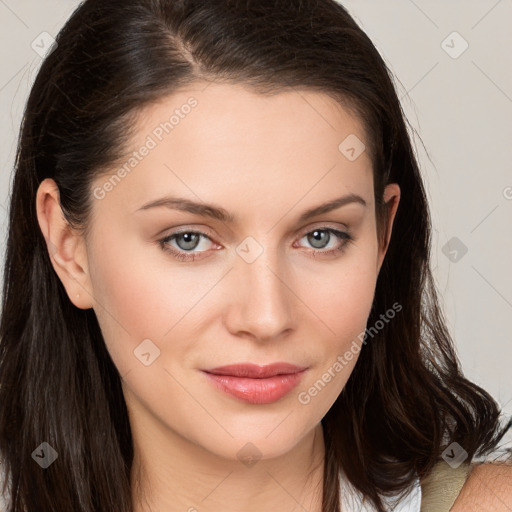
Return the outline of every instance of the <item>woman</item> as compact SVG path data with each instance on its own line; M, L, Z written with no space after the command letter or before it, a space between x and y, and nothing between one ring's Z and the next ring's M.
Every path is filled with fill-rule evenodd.
M152 511L356 510L358 499L367 510L464 510L511 506L510 465L470 465L474 459L493 452L504 433L497 404L488 393L463 377L437 299L429 264L430 218L422 181L389 72L375 48L342 6L330 0L291 2L131 0L85 0L58 35L56 47L42 64L28 101L20 139L10 212L1 325L0 449L11 488L9 510ZM442 509L432 503L444 495Z

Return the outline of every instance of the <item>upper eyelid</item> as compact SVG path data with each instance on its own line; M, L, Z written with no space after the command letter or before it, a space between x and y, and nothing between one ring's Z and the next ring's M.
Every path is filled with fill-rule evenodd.
M299 231L299 236L304 236L304 235L316 230L326 230L326 231L330 230L349 233L349 230L347 226L342 227L338 226L332 226L325 224L320 224L320 225L309 228L304 228L306 229Z
M324 223L318 222L318 224L311 227L304 228L299 231L299 235L301 236L317 229L333 229L333 230L350 232L350 228L346 225L340 226L338 225L334 226ZM177 230L172 232L164 238L184 233L200 233L212 238L217 238L213 234L209 232L209 229L205 228L186 227L184 228L177 228Z

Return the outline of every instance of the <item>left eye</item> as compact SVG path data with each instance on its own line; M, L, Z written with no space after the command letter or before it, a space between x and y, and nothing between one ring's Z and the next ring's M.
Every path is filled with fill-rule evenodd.
M301 239L306 238L308 243L312 244L314 249L327 249L326 245L331 241L332 235L336 238L347 240L350 239L348 234L332 228L325 228L323 229L316 229L305 234Z

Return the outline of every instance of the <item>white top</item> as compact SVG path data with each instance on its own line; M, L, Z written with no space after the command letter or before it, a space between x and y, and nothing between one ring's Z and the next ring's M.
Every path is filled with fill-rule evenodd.
M4 512L8 509L7 504L8 504L7 497L2 494L3 484L4 486L5 475L3 469L2 463L0 461L0 512ZM6 494L7 496L10 490L10 481L6 489Z
M376 508L370 503L367 498L363 504L363 495L348 481L342 472L340 475L340 482L341 508L342 512L376 512ZM397 506L397 498L382 497L384 505L389 511L398 512L420 512L421 502L421 488L419 479L417 476L408 493Z

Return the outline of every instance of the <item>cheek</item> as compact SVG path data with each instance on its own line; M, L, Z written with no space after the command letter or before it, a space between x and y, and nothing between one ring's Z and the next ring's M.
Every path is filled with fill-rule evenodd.
M326 326L333 336L336 344L358 334L364 329L373 301L377 276L375 259L376 255L371 249L371 247L358 246L351 248L351 252L332 265L327 265L323 268L322 273L308 279L303 289L303 295L306 299L306 304L318 315L318 319Z
M143 342L158 353L157 365L169 364L169 357L179 360L195 338L199 339L200 331L206 317L211 318L220 315L220 303L213 303L211 292L226 270L219 267L203 267L192 272L170 260L170 256L155 243L143 242L139 237L129 233L111 236L98 229L91 247L90 272L95 304L94 309L108 350L121 375L141 365L134 356ZM172 341L173 352L165 352L164 347L168 346Z
M146 339L151 339L158 347L161 337L173 327L185 313L185 305L188 301L183 296L184 284L167 272L161 262L164 257L159 255L160 247L149 245L128 236L108 236L99 230L95 235L95 242L91 245L90 272L94 298L94 309L106 343L114 361L125 370L135 362L133 351Z
M351 247L349 252L330 267L322 269L322 275L315 275L314 279L309 279L303 289L307 304L317 317L316 328L321 329L323 342L315 349L322 353L322 372L331 366L342 356L343 377L337 380L340 387L347 379L357 360L374 297L377 278L376 259L376 245L369 236L366 242L361 241ZM352 351L349 355L346 351Z
M376 272L373 265L374 260L359 258L357 262L347 260L345 267L337 272L331 272L330 281L324 281L323 286L317 286L314 293L308 292L308 303L313 311L318 311L316 328L327 334L320 337L314 347L317 364L315 370L301 388L297 396L298 402L307 409L314 412L315 419L320 420L331 407L345 386L356 364L361 351L367 321L373 301L376 279Z

